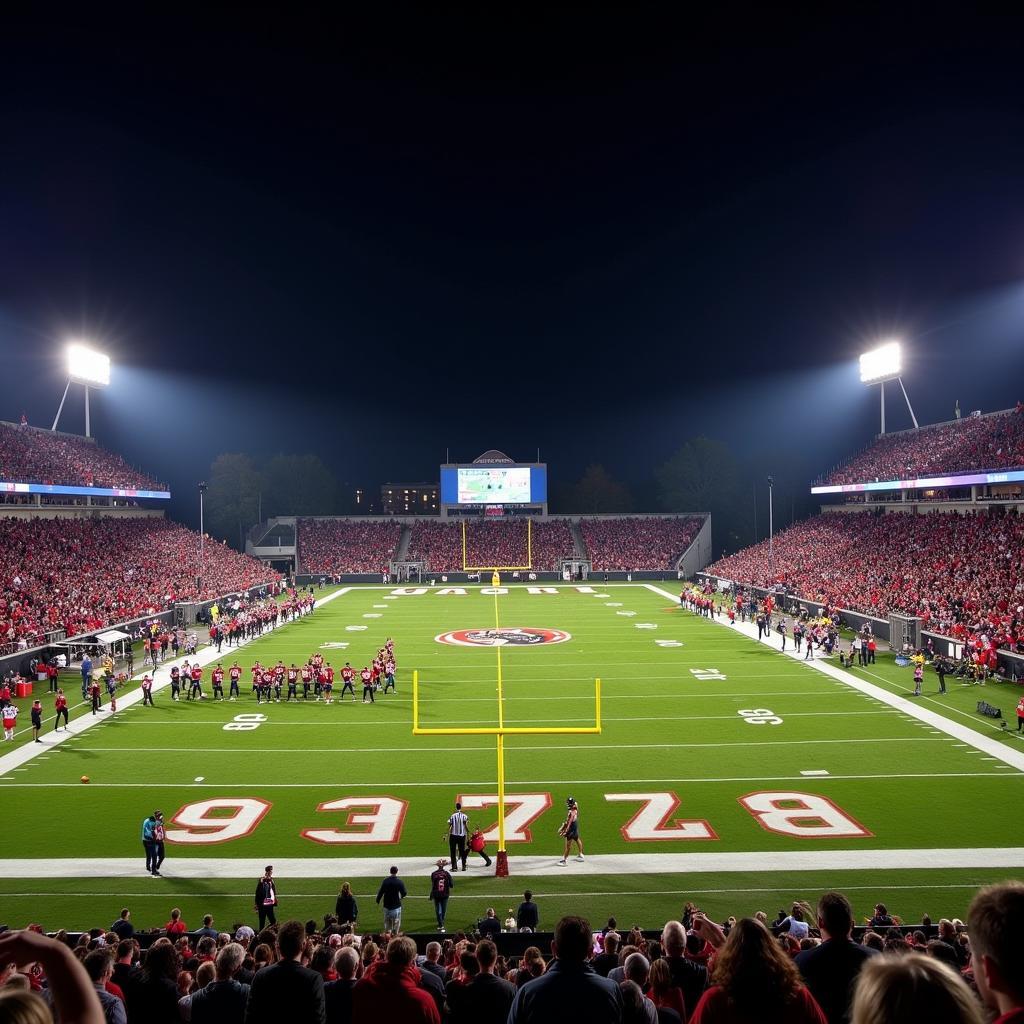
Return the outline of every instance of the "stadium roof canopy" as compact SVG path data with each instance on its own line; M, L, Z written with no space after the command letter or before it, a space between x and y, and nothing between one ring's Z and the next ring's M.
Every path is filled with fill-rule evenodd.
M507 464L513 464L514 461L504 453L493 449L485 452L472 461L476 464L494 464L498 463Z

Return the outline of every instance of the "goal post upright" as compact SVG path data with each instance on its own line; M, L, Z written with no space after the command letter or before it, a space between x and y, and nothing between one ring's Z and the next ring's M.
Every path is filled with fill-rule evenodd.
M570 735L596 735L602 733L601 710L601 679L596 677L594 683L594 726L554 727L526 727L505 725L499 683L499 723L497 727L424 727L419 724L419 671L414 669L412 682L413 724L412 731L414 736L494 736L496 741L498 804L498 849L496 859L496 876L505 878L508 874L508 861L505 832L505 736Z

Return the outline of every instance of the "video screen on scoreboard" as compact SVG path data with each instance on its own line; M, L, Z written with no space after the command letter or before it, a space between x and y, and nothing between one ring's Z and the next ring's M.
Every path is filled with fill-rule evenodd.
M529 466L505 466L443 467L441 471L441 500L443 504L478 505L508 505L546 502L546 476L545 467Z

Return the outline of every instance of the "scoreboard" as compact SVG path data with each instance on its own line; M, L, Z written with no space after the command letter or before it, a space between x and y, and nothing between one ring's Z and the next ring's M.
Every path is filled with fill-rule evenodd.
M440 467L440 501L442 505L477 506L542 505L547 503L547 479L546 464L473 464L469 465L449 465Z

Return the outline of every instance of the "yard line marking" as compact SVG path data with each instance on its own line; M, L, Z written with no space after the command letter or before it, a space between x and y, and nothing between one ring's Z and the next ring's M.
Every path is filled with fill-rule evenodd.
M90 789L104 788L251 789L256 785L261 789L323 789L344 785L347 792L359 789L452 787L450 779L435 781L420 781L406 782L394 780L356 783L323 781L304 783L274 783L260 782L228 783L160 782L114 783L90 782ZM621 783L649 785L660 784L675 784L791 782L803 781L803 775L768 776L758 775L737 777L690 777L676 776L665 778L612 778L553 780L549 777L539 780L517 780L513 785L518 789L533 786L572 785L608 785ZM1024 773L1008 776L998 771L979 771L975 772L922 772L830 775L826 781L854 781L872 779L1009 778L1024 778ZM8 782L4 788L81 788L81 782L28 783ZM481 780L465 780L459 785L468 786L494 787L493 779Z
M834 678L851 688L880 700L903 715L908 715L968 744L983 753L988 754L1024 773L1024 752L1017 751L996 740L977 731L950 720L886 689L863 680L849 671L841 669L820 659L810 662L803 662L816 670ZM749 624L737 624L733 627L713 619L722 626L755 642L755 627ZM645 584L646 588L664 597L673 597L668 592L651 584ZM774 648L768 647L777 653L796 659L796 652L781 652ZM928 697L921 699L940 704L946 710L956 711ZM865 674L883 678L864 669Z
M831 773L825 770L803 770L799 774L809 777L820 777L827 776Z
M779 887L757 887L701 888L599 891L559 892L545 896L534 892L534 901L541 902L547 899L566 898L633 896L677 896L751 893L756 894L791 893L794 887L787 885ZM976 891L980 883L929 883L917 885L896 885L876 883L871 885L841 885L842 891L861 890L871 891L934 890L962 889ZM62 897L97 898L156 898L165 903L167 895L151 888L145 891L106 893L90 890L61 893ZM337 891L323 893L289 891L289 899L336 899ZM451 897L452 904L455 900L503 900L509 895L505 893L474 893L469 896ZM5 899L52 897L52 892L5 892ZM250 892L204 892L204 898L241 898L251 896Z
M358 728L399 728L409 731L409 721L393 721L353 722L336 719L319 719L315 720L275 721L269 720L261 723L260 728L277 727L302 727L327 723L344 724L345 729ZM602 722L669 721L689 722L704 721L738 721L733 715L692 716L614 717L602 716ZM788 712L785 717L867 717L889 715L888 711L867 710L842 712ZM507 719L507 725L551 724L552 718ZM143 726L175 726L177 722L165 720L153 721L135 721L132 728ZM584 718L559 717L558 723L593 722L593 716ZM187 724L224 725L226 720L193 720ZM472 725L478 723L477 719L461 719L457 721L445 719L450 724ZM388 706L381 700L378 705Z
M0 780L8 772L30 761L44 751L55 749L55 745L66 741L68 737L79 735L88 729L106 723L108 719L90 715L81 715L71 721L67 730L58 734L51 732L46 734L53 742L42 744L26 743L7 754L0 756ZM181 665L188 658L184 657L177 659L165 659L158 667L166 669L166 675L159 680L154 677L152 691L156 693L170 686L170 668L175 664ZM199 654L191 656L193 663L198 663L205 667L225 656L210 645L201 650ZM140 687L118 698L124 710L142 702L142 691ZM350 590L346 586L317 601L317 607L321 607ZM269 634L265 633L237 642L229 652L251 643ZM277 626L270 634L304 620L299 619ZM146 673L144 669L134 675L133 680L139 680ZM75 707L82 707L87 702L82 702Z
M574 865L575 874L614 874L623 877L639 874L719 872L795 872L861 869L891 870L893 863L913 864L915 868L1024 868L1024 847L1001 848L871 849L775 851L767 858L764 851L621 854L589 855L585 864ZM28 858L0 860L0 873L7 878L135 878L143 874L140 857L130 858ZM163 872L173 879L235 879L259 876L267 859L172 855ZM381 857L283 858L274 858L275 878L335 877L342 866L346 877L381 877ZM522 875L565 875L554 855L515 855L516 872ZM396 857L389 861L412 878L421 874L429 857Z
M840 738L816 740L737 741L702 743L585 744L585 749L623 750L628 749L688 749L734 747L760 747L808 745L904 743L921 742L926 743L947 742L943 739L936 740L925 737L891 738L866 737L861 739ZM445 753L492 750L492 745L474 746L433 746L419 745L410 747L345 748L346 753L409 752ZM312 747L288 748L276 747L216 747L202 746L202 753L246 753L337 753L337 747L318 748ZM148 753L196 753L196 747L141 747L133 745L129 747L88 746L87 752ZM551 745L539 744L521 745L517 743L508 747L508 751L581 750L581 745Z

